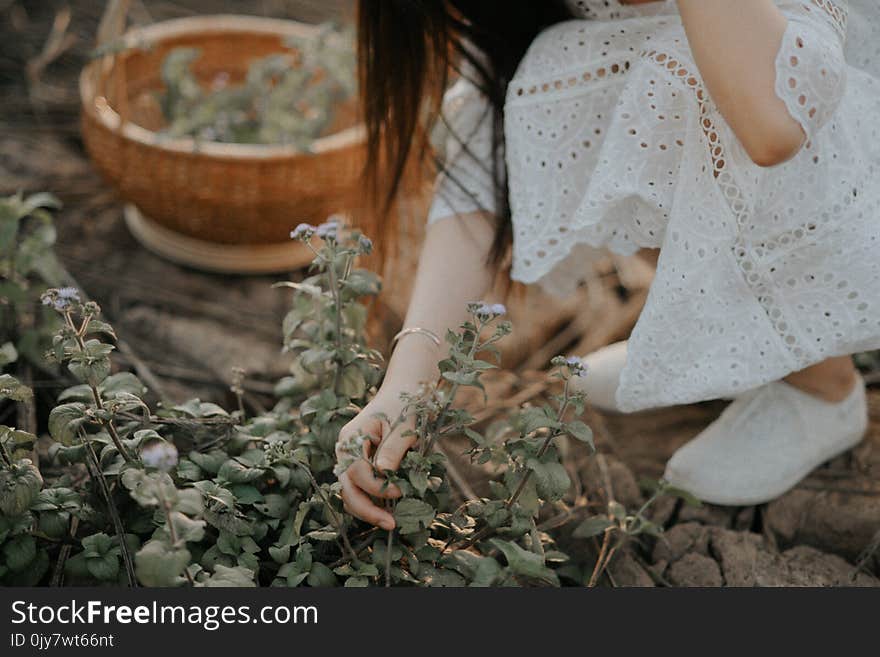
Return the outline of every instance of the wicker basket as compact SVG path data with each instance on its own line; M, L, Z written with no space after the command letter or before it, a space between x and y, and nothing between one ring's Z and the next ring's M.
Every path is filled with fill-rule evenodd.
M311 251L289 240L289 230L301 221L320 222L333 213L355 211L359 197L357 185L364 157L363 132L355 123L354 106L341 107L332 133L315 141L312 153L304 153L291 146L228 144L169 138L159 133L163 121L154 93L161 90L160 65L169 50L180 46L197 47L203 52L192 68L198 79L207 82L224 72L234 84L245 76L252 59L285 50L283 40L292 35L305 36L316 28L295 22L244 16L210 16L171 20L127 32L123 49L117 54L92 63L81 73L82 127L86 148L96 166L130 205L125 216L135 235L150 248L172 259L202 268L230 271L269 271L301 266L311 260Z

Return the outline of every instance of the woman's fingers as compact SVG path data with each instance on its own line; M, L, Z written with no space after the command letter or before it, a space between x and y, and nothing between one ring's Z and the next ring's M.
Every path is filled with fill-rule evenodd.
M351 481L360 489L370 495L376 497L391 499L397 498L401 496L401 492L399 488L393 484L387 484L387 479L376 477L373 469L369 463L365 460L361 460L354 463L347 469L346 473Z
M390 531L395 527L395 521L391 514L375 505L368 496L353 483L347 471L338 477L342 485L342 493L345 511L365 521Z
M344 458L345 454L350 452L350 441L359 436L366 436L371 442L375 444L379 442L383 433L383 427L381 422L378 418L357 416L340 430L339 436L336 443L335 449L337 460Z
M366 411L342 428L336 448L338 460L352 457L352 440L360 436L367 436L370 441L363 444L359 459L355 460L339 477L342 488L342 496L345 510L352 515L387 530L394 529L395 523L392 515L375 504L372 498L398 499L402 493L398 487L389 483L381 475L377 477L374 469L369 460L374 450L379 449L374 462L379 471L396 470L405 454L415 442L415 436L402 435L403 431L399 428L392 433L387 422L375 416L365 415Z
M377 469L382 472L390 470L392 471L397 470L401 461L406 453L416 442L416 435L402 435L402 432L398 431L380 444L374 461Z

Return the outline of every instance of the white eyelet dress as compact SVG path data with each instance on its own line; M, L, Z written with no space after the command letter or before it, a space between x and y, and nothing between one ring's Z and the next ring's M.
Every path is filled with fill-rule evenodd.
M607 248L626 255L642 248L661 248L657 272L644 310L631 337L617 398L621 409L626 411L733 396L834 356L880 348L880 9L874 0L776 0L789 22L777 60L777 92L809 137L803 149L786 164L763 169L752 162L708 95L696 66L674 1L626 6L615 0L583 0L570 3L578 18L549 28L534 41L509 88L505 111L505 152L514 234L512 278L563 292L586 275L585 248ZM450 128L468 147L450 139L446 174L441 175L428 221L493 208L490 164L493 158L488 106L473 84L462 79L449 91L446 114ZM848 16L851 41L847 48Z

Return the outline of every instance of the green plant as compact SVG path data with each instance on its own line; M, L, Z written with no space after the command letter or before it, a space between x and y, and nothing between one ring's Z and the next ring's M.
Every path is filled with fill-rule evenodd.
M439 364L441 378L404 397L404 412L388 421L411 427L417 442L397 471L380 473L404 493L391 507L398 526L390 533L365 524L344 513L335 474L361 456L359 436L347 447L348 457L336 463L335 448L340 429L367 405L384 375L381 354L367 346L367 300L380 291L380 279L355 264L373 248L370 240L332 220L319 226L300 225L291 233L315 251L312 269L303 281L278 284L292 293L291 307L283 323L284 349L294 357L290 374L277 384L278 403L270 411L248 418L243 403L233 412L197 399L179 405L150 408L143 383L131 372L113 371L114 331L101 317L100 308L71 288L51 288L42 295L42 304L59 318L50 356L78 383L62 392L47 419L51 445L42 454L46 466L63 473L46 481L30 454L36 435L11 427L0 427L0 583L29 585L46 582L164 586L389 586L490 586L584 584L550 534L541 529L541 514L565 496L571 484L556 447L561 439L593 444L591 431L580 419L585 399L570 387L571 376L583 373L580 360L559 358L552 362L562 390L545 405L526 407L484 429L456 402L462 388L482 389L483 373L497 366L498 344L512 330L502 305L470 304L470 319L446 337L448 356ZM486 497L454 505L439 442L455 435L468 439L469 457L497 472ZM660 531L643 516L648 505L633 515L614 507L607 516L589 520L587 526L628 535ZM14 378L6 374L0 380L0 396L21 401L31 393ZM606 549L596 567L609 559ZM231 390L240 396L240 381Z
M22 357L35 366L44 366L43 354L57 325L57 315L40 305L40 295L47 287L60 285L62 280L60 270L53 251L56 235L50 211L60 207L60 202L53 195L43 193L26 196L18 194L0 199L0 373Z
M201 54L196 48L177 48L168 53L162 65L162 78L165 88L160 103L167 125L163 133L173 137L189 136L205 141L270 144L290 144L308 152L312 142L323 134L335 118L336 108L355 92L355 65L354 40L350 30L328 24L320 27L314 36L290 38L285 42L291 51L254 60L250 65L245 79L239 84L230 83L228 75L220 74L212 81L210 89L203 88L191 67Z

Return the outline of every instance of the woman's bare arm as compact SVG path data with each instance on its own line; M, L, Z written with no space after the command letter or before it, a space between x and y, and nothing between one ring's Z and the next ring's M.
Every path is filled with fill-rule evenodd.
M788 160L799 151L805 140L804 130L775 92L776 76L776 60L788 23L787 19L771 0L678 0L679 9L695 60L711 97L753 161L761 166L771 166Z
M494 277L493 269L487 262L494 234L494 219L487 213L476 213L456 218L447 218L428 225L404 327L417 327L430 330L443 340L447 330L456 328L467 318L466 304L479 300L491 289ZM380 471L396 469L413 442L412 436L403 436L401 430L385 435L389 429L388 424L376 418L377 413L395 419L402 408L400 397L401 392L414 392L421 382L437 379L437 363L445 354L444 341L439 348L423 335L410 334L399 342L388 364L384 381L375 398L341 430L339 439L341 443L359 435L370 435L374 444L381 442L381 447L376 455L376 466ZM393 487L384 487L384 481L376 477L368 463L362 460L353 464L339 477L345 508L355 516L388 529L394 526L393 517L374 503L371 497L395 497L400 493Z

